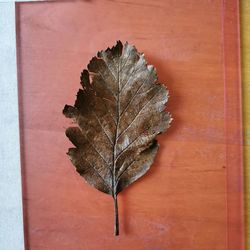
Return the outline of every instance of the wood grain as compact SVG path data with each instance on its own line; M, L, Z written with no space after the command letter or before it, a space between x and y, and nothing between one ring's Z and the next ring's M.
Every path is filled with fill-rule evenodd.
M239 55L238 3L234 0L220 1L207 0L197 1L154 1L150 0L124 1L93 1L65 1L58 3L38 3L34 5L27 3L18 5L19 83L22 144L22 161L24 192L26 243L28 249L58 249L62 250L93 249L122 249L221 250L244 250L242 170L241 113ZM65 103L72 103L79 84L80 73L96 50L112 45L118 39L132 43L147 55L146 59L156 67L160 82L166 83L170 93L170 97L168 109L173 115L174 120L168 134L159 136L160 150L150 173L122 193L119 201L122 235L115 239L112 232L113 209L110 197L90 187L76 175L65 153L70 145L63 133L69 122L62 116L61 111Z

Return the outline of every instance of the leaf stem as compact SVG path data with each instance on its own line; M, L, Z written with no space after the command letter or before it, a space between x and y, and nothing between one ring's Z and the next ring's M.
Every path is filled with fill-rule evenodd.
M113 197L114 203L114 235L117 236L119 235L119 220L118 207L117 196L116 193Z

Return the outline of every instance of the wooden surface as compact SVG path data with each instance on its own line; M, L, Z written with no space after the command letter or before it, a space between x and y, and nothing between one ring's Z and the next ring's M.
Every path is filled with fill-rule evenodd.
M240 103L238 9L237 2L233 0L221 1L171 1L131 0L125 1L68 1L57 3L20 4L17 9L20 113L21 117L22 158L26 243L27 249L75 250L80 249L117 249L226 250L244 250L242 173L241 108ZM166 84L170 92L168 110L173 114L174 120L167 134L159 136L160 151L152 168L146 176L119 195L121 235L115 238L113 234L113 205L111 197L97 191L86 184L76 173L66 155L67 148L71 146L64 134L64 130L69 124L61 113L64 104L73 102L75 93L80 86L79 81L80 72L97 50L113 45L118 39L132 43L144 52L149 63L156 66L160 81Z
M244 123L244 154L245 176L245 185L246 217L246 233L247 249L250 249L250 184L249 186L250 180L250 107L250 49L250 0L242 0L241 3L241 39L242 71L243 95L243 101L244 109L243 107Z

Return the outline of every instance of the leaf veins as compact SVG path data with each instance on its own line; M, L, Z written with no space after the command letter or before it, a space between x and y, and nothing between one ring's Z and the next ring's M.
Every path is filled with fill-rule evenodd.
M68 155L78 171L90 185L103 192L113 196L115 207L115 235L119 235L119 228L117 198L117 194L146 173L152 164L158 149L158 145L156 140L156 136L164 131L168 128L172 118L168 112L165 112L165 108L168 98L168 91L158 80L155 68L146 62L143 54L138 52L134 46L118 41L114 47L98 52L96 57L92 58L86 69L84 69L81 75L81 82L82 88L78 91L76 100L74 106L65 105L63 112L65 116L72 119L77 123L77 127L69 128L66 130L66 134L70 141L74 144L75 148L69 149Z

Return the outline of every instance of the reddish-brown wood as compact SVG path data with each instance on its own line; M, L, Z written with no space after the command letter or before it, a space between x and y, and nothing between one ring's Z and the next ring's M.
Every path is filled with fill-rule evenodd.
M164 1L143 0L131 1L67 1L17 5L19 88L22 149L23 189L26 243L28 249L76 250L81 249L124 249L219 250L244 250L241 133L238 24L238 4L235 0L219 1L208 0L196 1ZM113 205L111 197L95 190L86 184L76 173L65 153L70 145L63 133L70 122L61 114L64 103L74 103L74 95L79 87L79 74L97 50L113 45L118 39L132 43L145 53L148 62L156 66L160 81L166 84L170 91L168 110L173 114L174 121L167 133L159 136L160 150L154 165L146 176L119 195L121 234L118 238L113 236Z

